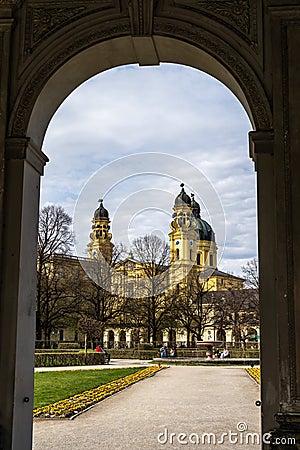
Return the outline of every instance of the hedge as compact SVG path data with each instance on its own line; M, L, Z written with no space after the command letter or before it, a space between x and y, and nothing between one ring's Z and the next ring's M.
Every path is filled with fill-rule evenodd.
M151 359L155 357L159 357L159 349L148 350L128 349L108 349L112 359ZM177 357L201 358L205 358L207 349L203 348L199 349L193 348L177 348ZM229 349L231 358L259 358L259 351L253 349L245 350L238 348L233 347Z
M110 353L111 359L143 359L141 360L151 359L157 355L157 349L149 350L127 349L108 349L106 350Z
M58 349L80 349L80 344L77 342L59 342L58 345Z
M97 365L105 363L105 357L103 353L78 353L72 352L68 353L64 352L65 353L48 353L35 353L35 367L44 367L67 366Z
M62 348L58 349L60 348L42 349L36 348L35 351L35 353L73 353L80 352L80 349L74 348L64 349Z

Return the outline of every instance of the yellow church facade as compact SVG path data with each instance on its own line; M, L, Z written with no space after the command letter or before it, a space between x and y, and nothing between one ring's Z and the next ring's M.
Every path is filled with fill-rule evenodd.
M217 245L215 241L215 234L209 223L202 219L200 212L200 207L193 194L189 196L186 192L182 183L181 189L174 202L172 220L170 226L171 230L169 234L169 256L168 279L166 286L173 290L176 285L184 286L188 279L188 274L197 275L202 282L203 289L210 292L243 289L243 279L219 270L217 266ZM99 200L100 204L96 210L92 222L92 231L90 235L90 241L87 246L89 260L95 260L102 256L109 266L112 262L113 246L110 230L109 211L103 206L103 200ZM111 291L135 298L136 282L145 276L144 264L130 254L126 258L114 266ZM124 327L112 326L106 329L104 333L104 345L109 347L118 346L128 347L132 345L132 329ZM182 328L178 328L172 333L176 338L176 345L185 345L187 340L186 331ZM202 338L206 340L216 339L216 328L207 326L204 331ZM169 329L159 333L161 342L170 342ZM231 329L226 329L226 341L232 341ZM147 342L146 336L142 339ZM137 297L141 297L140 291Z

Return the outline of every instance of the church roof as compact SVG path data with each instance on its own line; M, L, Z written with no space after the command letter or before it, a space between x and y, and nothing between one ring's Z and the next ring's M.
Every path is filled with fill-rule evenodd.
M193 214L195 218L200 218L200 207L199 203L195 201L194 195L192 192L191 197L191 205L193 209Z
M103 207L103 199L101 199L99 200L100 204L99 206L96 210L94 214L94 219L109 219L109 213L107 209Z
M199 240L203 240L215 242L215 234L212 228L209 223L204 220L200 217L195 219L196 223L196 227L195 230L197 231Z
M137 260L132 257L129 256L125 258L125 259L118 262L115 267L117 269L125 266L129 264L131 264L133 266L137 267L142 265L142 262L141 262Z
M181 191L177 197L175 199L175 206L186 205L191 205L191 199L186 193L184 189L184 184L183 182L180 186L182 187Z
M210 224L201 218L200 213L200 207L199 203L195 200L193 192L189 197L184 189L184 182L179 186L181 186L181 191L175 199L175 207L179 207L183 205L187 205L191 207L193 216L196 223L195 229L198 235L198 240L203 240L208 241L215 242L215 234ZM177 213L175 212L172 217L176 217Z
M203 275L204 279L206 275L210 277L216 277L229 278L233 279L232 278L239 280L245 280L242 278L222 271L215 268L211 273L211 269L207 269L201 272L201 278Z

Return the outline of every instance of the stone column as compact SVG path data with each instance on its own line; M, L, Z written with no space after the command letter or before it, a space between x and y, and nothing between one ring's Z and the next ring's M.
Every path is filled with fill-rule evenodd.
M126 331L126 345L129 347L127 348L131 348L131 331L129 330L130 331Z
M276 255L276 224L275 220L276 214L276 201L274 175L274 137L271 131L249 132L250 150L251 156L255 162L255 167L257 171L258 220L259 250L260 310L260 327L261 341L260 345L261 363L262 433L272 431L276 425L275 415L278 411L279 405L278 393L279 389L279 382L278 375L279 367L278 344L278 311L276 295L275 261Z
M28 138L9 138L6 144L5 185L3 239L2 262L2 276L0 314L0 413L1 439L0 448L17 450L21 449L28 450L32 448L33 374L34 360L35 322L37 234L39 199L40 176L43 172L43 167L47 160L44 154L33 146Z
M299 54L300 44L300 7L299 2L295 2L293 8L275 4L270 10L270 17L272 49L274 135L274 173L276 200L276 240L274 257L276 289L275 296L275 306L278 310L277 315L278 319L277 324L279 359L278 384L279 406L276 414L277 428L273 435L277 441L269 448L280 449L300 449L300 443L300 264L300 132L300 93L299 84L300 62ZM297 439L297 444L287 440L293 438Z
M3 197L4 185L4 156L5 142L7 118L8 85L10 52L11 38L11 30L13 25L13 21L9 16L6 10L0 10L0 87L0 243L2 238ZM0 258L1 256L1 245L0 247Z
M106 348L108 348L108 334L107 329L105 332L104 330L103 337L103 346Z

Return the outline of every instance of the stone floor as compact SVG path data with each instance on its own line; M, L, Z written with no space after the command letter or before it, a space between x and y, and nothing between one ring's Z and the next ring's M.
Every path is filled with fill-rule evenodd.
M73 420L64 419L50 420L35 419L34 424L34 450L79 450L83 449L98 450L154 450L162 448L173 449L188 448L219 449L245 449L258 450L260 446L252 443L251 433L259 433L260 409L254 402L260 398L259 388L254 381L250 379L243 368L206 366L173 366L160 372L153 377L142 381L101 402ZM246 433L251 442L246 443ZM209 437L206 433L212 433Z

